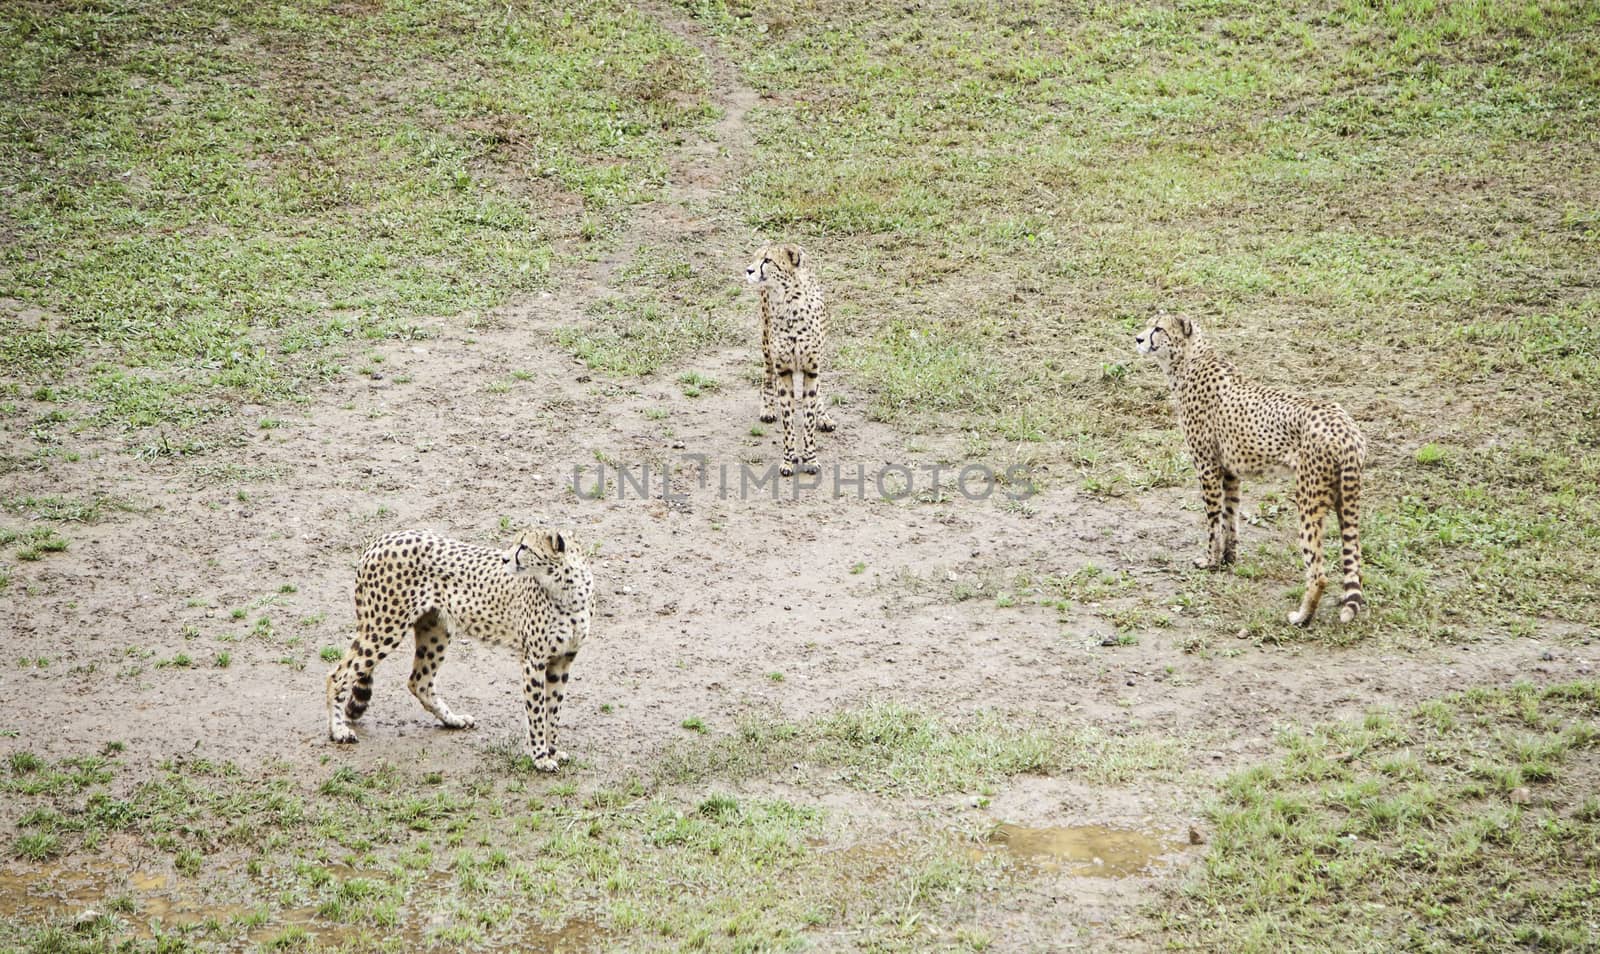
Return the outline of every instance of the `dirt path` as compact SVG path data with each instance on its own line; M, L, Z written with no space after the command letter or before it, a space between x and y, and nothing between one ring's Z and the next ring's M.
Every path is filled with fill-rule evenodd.
M120 739L134 765L192 752L254 769L277 759L310 776L329 763L393 762L471 770L485 745L521 737L515 663L490 649L457 643L440 684L455 709L476 714L479 730L455 735L436 728L405 691L404 662L386 662L357 747L335 747L325 739L322 648L348 641L353 564L367 540L388 529L423 525L471 540L505 541L511 524L569 523L599 547L600 620L576 667L564 723L565 745L601 776L648 767L693 715L720 733L753 709L799 718L888 698L954 716L982 709L1105 729L1182 737L1191 767L1217 773L1261 756L1282 727L1358 712L1376 703L1403 704L1472 684L1576 677L1589 661L1564 654L1544 661L1539 639L1487 640L1468 649L1223 645L1188 655L1180 647L1214 625L1174 612L1171 626L1140 632L1137 646L1101 646L1108 631L1092 607L998 606L987 585L1003 587L1018 574L1067 575L1087 565L1130 577L1127 592L1177 598L1200 527L1188 488L1105 502L1056 486L1019 508L991 501L893 502L813 491L791 500L719 494L719 473L777 461L777 434L755 435L756 303L747 297L748 342L644 380L610 380L591 374L554 343L552 329L584 323L588 303L624 290L621 271L640 247L691 238L706 264L736 282L758 237L740 223L729 200L754 144L747 118L758 98L722 63L713 68L722 118L673 157L668 187L610 252L542 297L494 315L486 328L446 324L438 338L384 346L380 377L346 378L293 407L244 407L207 436L238 445L194 460L137 459L111 442L42 473L11 474L5 496L111 497L135 507L71 530L71 550L17 568L7 592L0 691L9 700L0 752L83 753ZM1137 783L1108 792L1068 778L1030 778L994 799L989 815L1027 824L1127 824L1181 830L1198 810L1192 795ZM903 463L924 479L945 437L908 438L859 414L865 398L835 374L824 383L844 396L838 433L821 438L823 461L850 471ZM1058 924L1100 920L1137 903L1149 878L1117 887L1045 879L1015 903ZM659 475L648 499L581 500L571 489L572 468L602 460L670 466L681 501L662 500ZM690 399L672 381L685 369L709 374L725 386ZM711 477L703 487L690 455L704 455ZM831 791L826 800L847 810L859 796ZM712 58L716 47L677 23ZM985 595L956 600L962 585Z

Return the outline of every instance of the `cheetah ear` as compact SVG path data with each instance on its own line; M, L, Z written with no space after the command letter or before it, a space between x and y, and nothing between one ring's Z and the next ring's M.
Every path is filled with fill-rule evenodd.
M556 553L563 553L566 549L566 542L562 534L558 531L551 531L547 537L548 543L552 551Z
M787 251L788 256L792 265L797 269L801 267L804 259L804 253L802 249L797 246L790 246Z
M1194 328L1190 320L1187 316L1180 316L1178 319L1178 326L1181 333L1184 337L1189 337L1193 335Z

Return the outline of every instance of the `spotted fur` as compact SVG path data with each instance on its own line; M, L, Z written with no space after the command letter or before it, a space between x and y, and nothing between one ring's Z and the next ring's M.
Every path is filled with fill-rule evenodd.
M448 728L470 728L476 723L472 716L455 712L435 693L434 680L452 638L461 635L520 649L528 736L536 769L553 772L569 756L556 745L557 717L575 655L589 632L593 606L593 580L581 550L566 533L530 530L506 551L455 541L427 531L413 530L385 534L365 551L358 566L355 595L357 635L326 681L330 736L336 743L358 740L349 722L360 718L371 701L373 668L410 633L415 636L415 655L409 687L422 706Z
M1341 528L1343 583L1340 622L1350 623L1365 605L1362 589L1358 510L1366 443L1349 414L1336 404L1303 399L1279 390L1243 382L1234 366L1213 349L1190 318L1161 315L1136 340L1138 352L1154 357L1164 370L1172 389L1173 400L1201 481L1209 531L1208 555L1195 561L1199 567L1216 568L1234 562L1241 476L1286 469L1296 474L1295 500L1300 514L1299 538L1305 569L1305 592L1299 609L1288 616L1291 623L1303 626L1310 623L1326 586L1322 547L1324 520L1330 510L1336 513Z
M760 420L770 423L782 419L784 458L780 473L790 477L797 469L809 474L819 473L815 445L815 431L832 432L837 425L822 406L818 388L821 358L828 328L821 287L810 267L809 255L796 245L777 245L764 248L756 261L747 268L747 279L759 286L762 321L762 344L765 368Z

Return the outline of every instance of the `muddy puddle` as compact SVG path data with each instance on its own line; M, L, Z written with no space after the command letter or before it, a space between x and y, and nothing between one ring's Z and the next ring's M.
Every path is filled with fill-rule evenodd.
M1018 861L1047 871L1082 877L1121 878L1148 872L1164 857L1180 851L1185 845L1174 835L1098 826L1029 827L1001 822L988 837L984 852L1002 851Z

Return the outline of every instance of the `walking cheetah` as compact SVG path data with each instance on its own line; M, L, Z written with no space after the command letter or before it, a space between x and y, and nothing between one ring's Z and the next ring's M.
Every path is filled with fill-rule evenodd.
M809 265L809 256L796 245L777 245L764 248L755 262L747 268L747 280L759 286L762 321L762 343L765 367L760 421L771 423L782 417L784 460L779 473L790 477L797 467L806 474L818 474L814 431L832 432L837 425L821 404L818 389L821 355L826 337L826 316L821 287Z
M448 728L470 728L476 723L472 716L453 712L434 692L434 679L451 638L463 634L490 643L518 646L521 654L527 727L535 768L550 772L570 757L556 747L557 717L574 657L589 632L593 608L593 580L580 548L565 533L529 530L505 551L450 540L426 530L392 532L376 540L364 553L358 567L355 596L358 634L326 680L330 736L336 743L357 741L349 722L360 718L371 701L373 668L411 632L415 637L415 657L408 687L423 707Z
M1209 529L1208 556L1195 559L1198 567L1217 568L1234 561L1241 476L1285 468L1296 473L1295 501L1300 514L1300 542L1305 568L1305 593L1299 609L1288 616L1290 623L1304 627L1310 623L1326 586L1322 545L1324 520L1330 508L1336 512L1341 527L1343 582L1340 622L1351 623L1365 604L1362 592L1358 510L1365 442L1349 414L1336 404L1306 400L1272 388L1241 381L1234 366L1214 350L1191 319L1162 314L1136 340L1138 352L1154 357L1168 377L1178 415L1200 477Z

